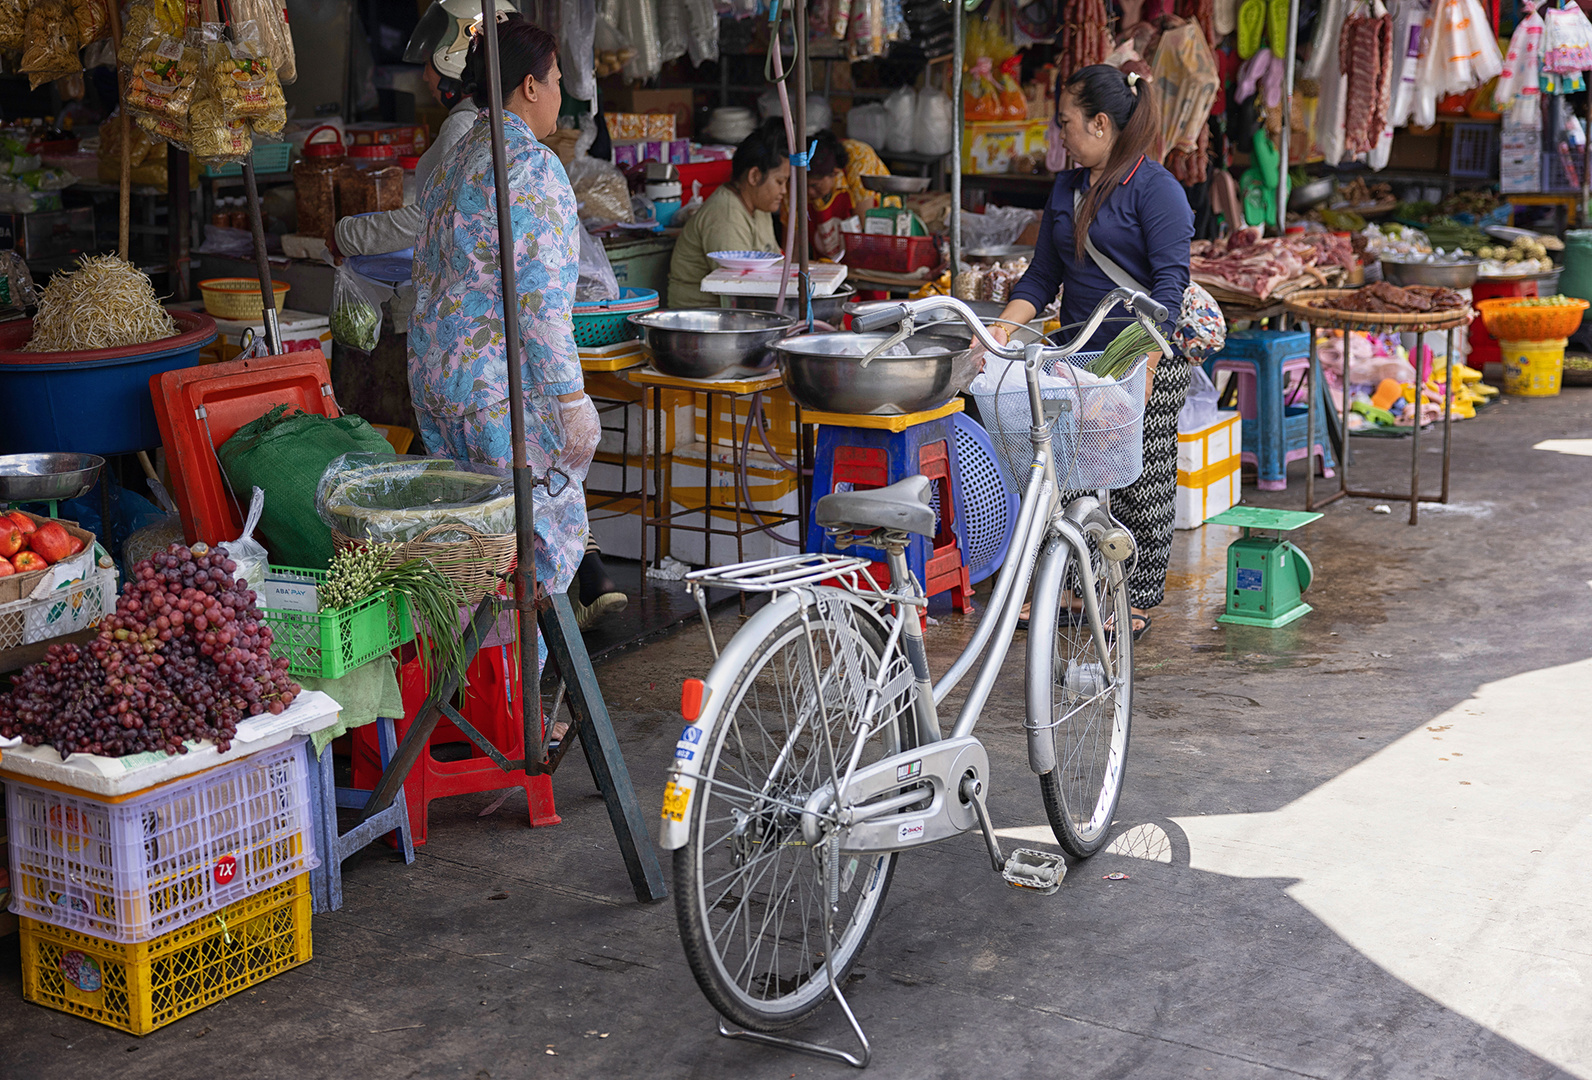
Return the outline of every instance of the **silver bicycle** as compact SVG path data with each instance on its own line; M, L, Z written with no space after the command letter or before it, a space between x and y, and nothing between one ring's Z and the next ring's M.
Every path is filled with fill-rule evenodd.
M833 493L817 501L814 513L842 553L785 556L689 574L716 659L705 680L687 680L681 707L687 719L665 787L661 844L674 851L676 911L687 960L704 994L721 1015L720 1033L831 1056L862 1067L872 1051L840 988L879 919L899 852L980 830L995 870L1012 886L1054 892L1066 870L1062 855L1023 848L1004 855L986 806L990 760L974 729L995 687L1026 596L1031 602L1025 693L1028 754L1056 840L1068 855L1085 858L1103 846L1121 793L1129 740L1133 674L1131 616L1125 580L1134 550L1132 536L1109 515L1105 490L1131 482L1141 469L1145 358L1123 380L1093 382L1069 364L1120 302L1168 353L1156 326L1167 310L1142 293L1116 289L1068 344L1001 345L964 303L946 297L858 306L852 326L861 333L896 326L871 349L873 356L910 338L919 319L960 317L988 353L986 376L999 364L1012 378L992 392L973 391L1008 471L1020 469L1024 495L1009 552L975 635L944 676L932 683L919 619L927 600L906 564L908 538L936 533L928 479L916 476L882 489ZM862 1047L859 1055L775 1035L806 1018L833 996ZM708 620L705 591L709 587L771 595L721 650ZM866 572L871 561L845 550L854 544L885 551L890 571L888 588ZM976 668L971 686L947 734L940 711L948 696Z

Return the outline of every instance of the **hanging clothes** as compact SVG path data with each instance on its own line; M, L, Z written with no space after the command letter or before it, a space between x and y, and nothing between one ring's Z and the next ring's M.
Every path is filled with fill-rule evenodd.
M1540 130L1542 122L1540 81L1545 23L1532 0L1523 0L1527 13L1517 25L1506 55L1504 68L1494 92L1494 102L1505 114L1505 126L1517 130Z
M1197 152L1216 97L1221 88L1221 80L1216 60L1205 39L1204 33L1196 22L1163 32L1156 54L1153 70L1155 82L1163 96L1162 137L1168 156L1178 152L1188 156ZM1202 163L1197 166L1197 179L1204 179L1205 171Z

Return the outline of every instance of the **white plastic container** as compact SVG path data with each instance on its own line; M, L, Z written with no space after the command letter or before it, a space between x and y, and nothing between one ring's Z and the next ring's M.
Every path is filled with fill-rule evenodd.
M101 799L77 792L36 786L12 774L6 776L12 898L10 910L19 915L120 943L146 942L317 867L307 773L307 741L299 738L187 779L119 799Z

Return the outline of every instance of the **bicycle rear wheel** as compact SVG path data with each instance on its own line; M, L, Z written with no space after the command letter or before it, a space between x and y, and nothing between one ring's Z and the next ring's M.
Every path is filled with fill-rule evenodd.
M1050 824L1060 846L1072 857L1088 857L1104 846L1122 791L1130 735L1133 673L1131 614L1123 563L1106 561L1092 545L1085 555L1093 572L1093 591L1104 630L1103 651L1082 608L1085 582L1076 551L1062 537L1051 538L1041 560L1065 560L1058 585L1046 589L1048 596L1034 598L1030 664L1043 669L1031 672L1027 723L1048 727L1054 739L1056 766L1040 777L1042 794ZM1056 576L1041 572L1040 580Z
M733 684L704 754L700 786L692 803L690 840L674 854L677 915L688 964L707 999L722 1015L751 1030L777 1031L795 1024L816 1010L830 994L825 954L830 952L837 981L843 981L873 930L893 874L895 855L840 854L833 945L828 943L825 915L829 889L828 844L804 840L801 807L845 767L857 739L869 740L861 759L864 765L906 747L912 731L909 697L883 704L867 727L853 731L870 683L883 663L905 665L899 650L886 658L879 633L850 601L832 596L818 600L805 623L797 610L763 638Z

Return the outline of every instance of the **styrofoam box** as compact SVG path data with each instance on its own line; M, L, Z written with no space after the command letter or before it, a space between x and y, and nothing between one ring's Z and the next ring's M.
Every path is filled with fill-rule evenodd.
M1220 420L1196 432L1178 432L1177 471L1192 474L1240 455L1242 442L1241 417L1237 412L1218 413Z
M119 800L102 800L74 790L37 787L13 775L7 776L12 913L122 943L146 942L317 867L309 800L306 739L300 738L183 780Z
M1209 469L1203 475L1194 477L1195 485L1185 485L1181 479L1176 489L1174 527L1179 530L1197 529L1210 517L1222 512L1241 502L1241 468L1233 460L1231 471L1225 473L1225 466L1219 466L1213 471L1218 475L1212 476Z
M0 648L10 648L20 644L34 644L96 626L104 615L115 608L118 576L116 569L98 569L87 577L42 596L0 606Z
M309 346L288 347L289 343L301 343L313 340L320 346L326 357L330 359L332 342L328 315L309 313L285 308L278 316L278 330L287 352L298 351ZM264 336L264 322L249 320L231 320L216 318L215 321L221 342L239 348L245 330L252 328L257 336Z

